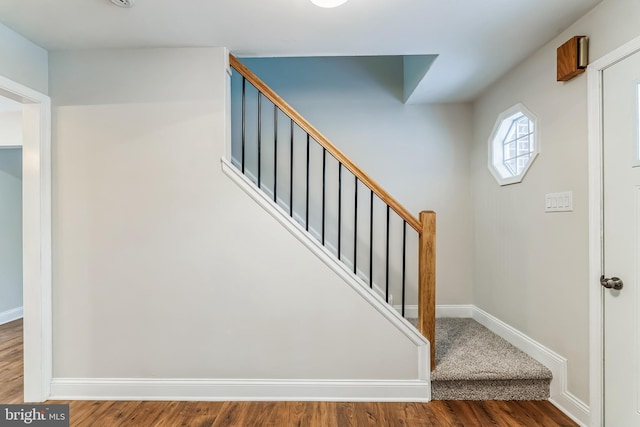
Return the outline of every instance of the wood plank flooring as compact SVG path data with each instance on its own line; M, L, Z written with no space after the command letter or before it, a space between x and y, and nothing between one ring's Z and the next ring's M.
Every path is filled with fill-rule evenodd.
M8 404L23 403L23 334L22 320L18 320L0 326L0 403Z
M278 427L298 426L303 427L359 427L364 426L415 427L522 427L553 427L578 426L548 401L435 401L427 403L313 402L174 402L102 401L55 401L54 403L70 403L71 426L118 427L122 426L187 427L247 427L251 426ZM22 320L0 326L0 403L21 403L23 398Z

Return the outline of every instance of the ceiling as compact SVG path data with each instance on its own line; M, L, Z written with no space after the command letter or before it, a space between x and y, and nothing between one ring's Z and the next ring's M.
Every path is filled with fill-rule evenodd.
M325 9L314 6L309 0L136 0L135 8L125 9L114 6L107 0L0 0L0 22L49 50L72 49L147 47L225 46L238 56L423 55L438 55L411 97L410 102L450 102L471 100L491 83L551 39L602 0L350 0L339 8Z

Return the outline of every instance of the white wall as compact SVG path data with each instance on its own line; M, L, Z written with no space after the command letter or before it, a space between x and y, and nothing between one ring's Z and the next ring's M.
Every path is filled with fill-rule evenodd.
M22 128L22 112L20 108L20 111L0 111L0 148L5 147L18 147L22 146L23 131Z
M475 245L474 300L475 304L568 359L568 390L581 400L588 402L589 389L588 352L587 145L587 94L586 73L566 83L555 82L557 47L574 35L590 36L590 54L592 61L639 34L640 4L633 0L606 0L484 92L474 105L475 137L472 170L475 216ZM487 168L487 141L498 114L520 101L537 115L541 152L522 183L503 187L498 186ZM574 211L567 213L544 213L544 193L573 190Z
M0 24L0 62L0 75L10 79L45 94L47 93L48 89L47 51L33 43L4 25Z
M472 132L471 106L466 104L426 105L403 105L403 57L327 57L323 58L247 58L242 61L395 198L417 216L421 210L435 210L437 214L437 274L438 280L437 303L442 304L467 304L471 302L472 241L469 161ZM368 275L368 222L369 194L361 187L358 201L360 238L358 262ZM381 205L374 210L377 261L374 261L374 283L384 282L385 213ZM347 207L343 219L347 234L342 246L348 259L352 259L353 247L350 228L353 221L348 205L351 192L345 191ZM296 150L301 154L306 148L303 141L296 141ZM409 258L417 253L416 245L408 244ZM285 131L280 130L281 144L287 143L286 126L284 122ZM408 303L415 304L415 292L408 292ZM296 200L304 198L302 180ZM295 171L299 179L304 177L304 167ZM400 264L401 256L397 248L392 253ZM344 177L348 191L353 179ZM265 150L265 163L269 165L270 153ZM399 302L399 292L396 288L395 303ZM331 227L335 218L334 214L328 221ZM397 234L396 242L401 242L401 234ZM400 268L395 268L395 272L400 278ZM269 119L273 116L272 110L268 110Z
M53 102L53 254L54 378L172 378L417 379L417 348L237 187L222 173L219 160L225 153L225 50L216 48L195 49L151 49L53 52L50 56L50 91Z
M0 148L0 315L5 312L22 307L22 150L18 148Z

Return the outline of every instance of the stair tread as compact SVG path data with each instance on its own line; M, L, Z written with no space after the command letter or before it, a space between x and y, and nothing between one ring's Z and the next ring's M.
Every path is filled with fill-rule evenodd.
M552 373L548 368L474 320L467 318L438 318L436 322L436 368L431 373L431 381L482 381L521 380L539 380L548 381L552 379Z

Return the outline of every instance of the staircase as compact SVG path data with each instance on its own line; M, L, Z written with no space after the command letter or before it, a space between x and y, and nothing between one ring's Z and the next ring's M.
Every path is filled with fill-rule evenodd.
M550 383L552 379L552 372L543 365L472 319L468 318L438 318L436 324L436 369L431 372L432 400L547 400L550 396ZM415 324L416 319L409 319Z
M550 371L470 319L443 319L435 320L435 212L424 211L416 218L236 58L230 54L230 65L232 69L232 164L279 208L283 215L287 215L327 250L336 262L344 264L362 284L406 318L408 302L418 305L418 317L409 320L430 343L432 400L490 400L545 399L549 397Z

